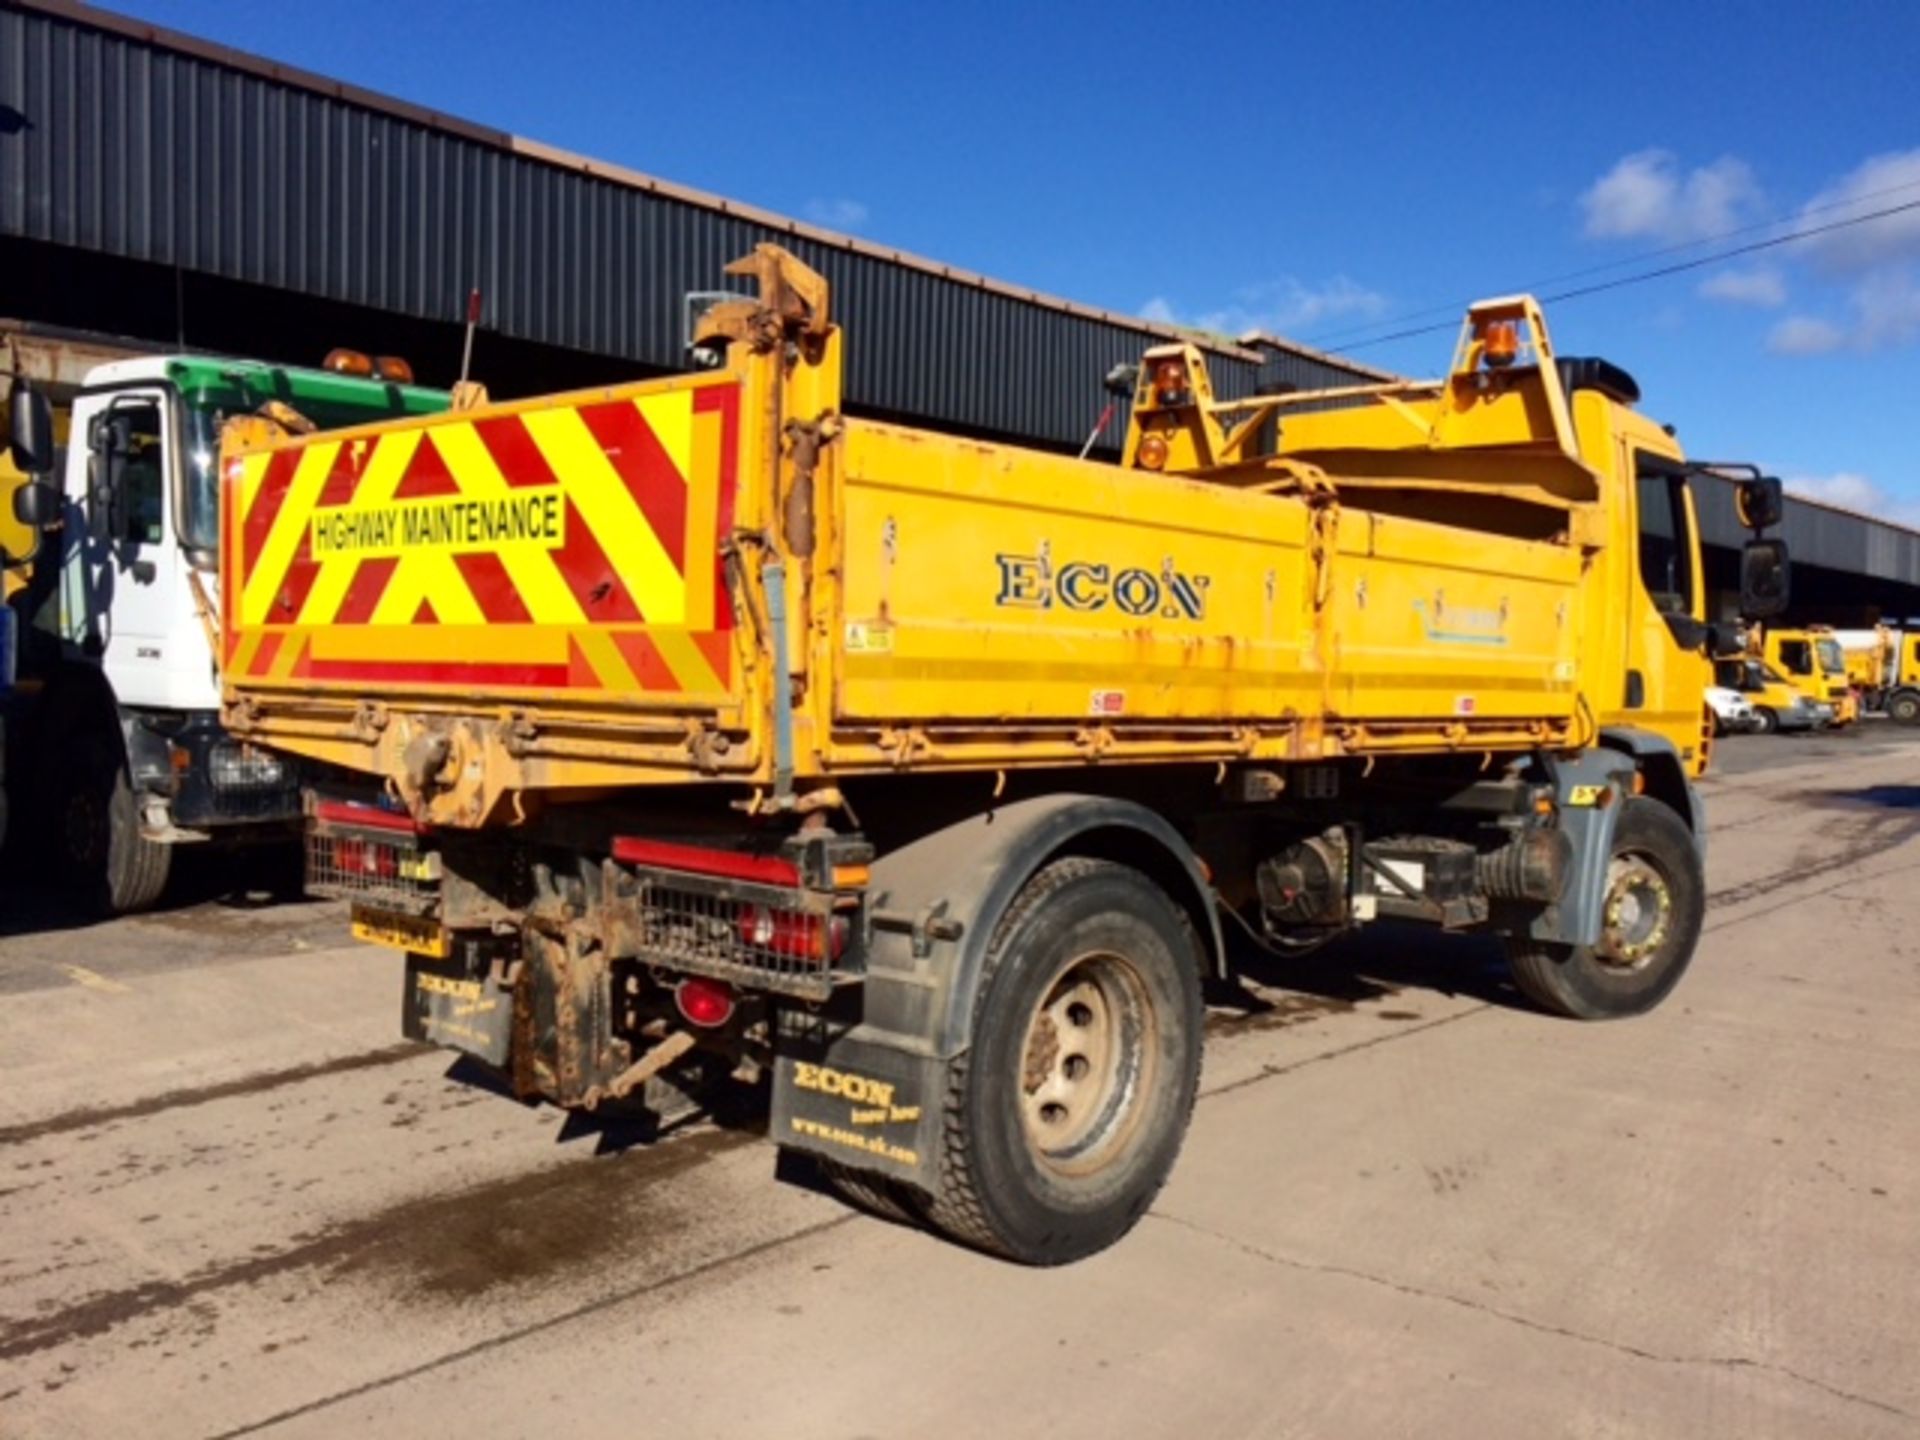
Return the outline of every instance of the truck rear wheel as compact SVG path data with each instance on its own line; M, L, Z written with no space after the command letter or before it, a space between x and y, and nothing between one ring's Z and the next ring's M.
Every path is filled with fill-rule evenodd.
M1920 723L1920 692L1904 691L1896 693L1889 698L1886 704L1886 713L1891 720L1904 725L1912 725Z
M1686 824L1665 804L1647 797L1629 798L1618 820L1611 854L1600 941L1594 946L1571 946L1510 937L1509 964L1516 987L1540 1008L1569 1018L1595 1020L1637 1015L1652 1009L1672 991L1691 961L1704 920L1705 885L1698 847Z
M96 755L67 775L59 799L59 818L67 875L83 905L93 912L110 916L137 913L152 907L164 890L170 870L171 848L148 839L141 833L139 804L125 765Z
M928 1220L960 1241L1022 1263L1048 1265L1074 1261L1109 1246L1131 1229L1155 1198L1178 1155L1197 1090L1203 1027L1196 937L1184 914L1151 879L1127 867L1103 860L1071 858L1051 863L1028 883L994 933L976 1000L972 1047L952 1065L946 1098L940 1192L925 1206Z

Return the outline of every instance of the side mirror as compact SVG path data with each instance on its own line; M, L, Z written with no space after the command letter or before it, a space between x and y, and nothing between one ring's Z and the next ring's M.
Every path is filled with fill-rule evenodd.
M89 435L91 458L88 492L88 517L96 532L118 540L125 536L127 503L122 474L134 447L133 417L129 411L116 406L93 420Z
M60 519L60 494L55 486L43 480L27 480L15 490L12 501L13 519L30 531L37 533L50 529Z
M1782 482L1778 477L1762 476L1738 482L1736 493L1736 510L1741 523L1750 530L1757 532L1780 523L1784 516L1784 495Z
M52 413L48 398L23 377L14 381L9 393L10 427L9 452L13 466L28 476L48 474L54 465L54 434Z
M1744 546L1741 568L1741 611L1746 618L1763 619L1779 615L1787 608L1790 597L1790 564L1786 542L1776 539L1751 540Z
M1127 363L1123 362L1112 367L1104 378L1103 386L1108 393L1123 399L1131 397L1137 386L1141 368L1138 363Z

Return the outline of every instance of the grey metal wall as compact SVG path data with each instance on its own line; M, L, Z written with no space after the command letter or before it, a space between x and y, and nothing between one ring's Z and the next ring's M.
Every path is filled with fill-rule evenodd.
M1060 445L1079 441L1104 402L1103 374L1165 335L1067 311L799 235L512 150L511 136L355 101L184 47L0 2L0 232L431 319L461 319L469 286L483 289L488 327L511 336L670 369L682 364L683 293L725 287L721 267L763 239L778 239L828 276L848 335L848 402L857 408ZM1255 389L1257 360L1244 351L1213 357L1217 393L1238 399ZM1364 376L1303 359L1287 367L1300 385L1348 384Z

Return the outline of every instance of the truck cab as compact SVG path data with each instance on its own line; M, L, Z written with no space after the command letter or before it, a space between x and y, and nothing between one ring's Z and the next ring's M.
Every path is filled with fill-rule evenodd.
M1826 626L1800 629L1771 628L1755 631L1750 640L1752 652L1782 674L1814 707L1825 706L1832 712L1828 723L1838 728L1851 723L1858 717L1858 705L1847 672L1846 659L1838 638Z
M150 356L109 362L90 369L71 402L68 443L58 470L60 505L57 580L23 621L51 635L57 655L27 722L32 734L14 753L36 750L39 812L64 844L58 862L98 907L114 914L143 909L157 899L170 868L171 845L292 837L301 816L300 777L293 763L231 739L220 724L218 559L221 536L217 465L222 425L231 417L269 411L291 426L325 428L445 409L445 393L416 386L397 361L381 377L367 357L336 351L323 370L206 356Z

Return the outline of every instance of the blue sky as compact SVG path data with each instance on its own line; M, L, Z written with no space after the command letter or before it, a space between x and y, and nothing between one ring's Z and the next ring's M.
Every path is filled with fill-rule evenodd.
M1459 302L1528 286L1549 293L1920 200L1920 5L1341 6L1049 5L790 4L334 0L305 12L211 0L118 0L123 11L504 129L1098 306L1232 329L1260 326L1406 372L1432 374L1444 364ZM1816 238L1549 307L1562 353L1600 352L1637 373L1647 402L1697 456L1756 459L1839 503L1920 520L1920 208ZM1443 330L1386 345L1368 338L1434 320Z

